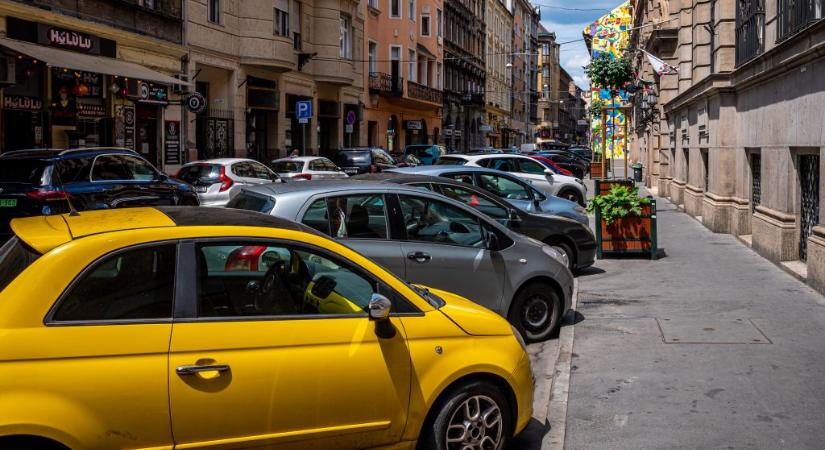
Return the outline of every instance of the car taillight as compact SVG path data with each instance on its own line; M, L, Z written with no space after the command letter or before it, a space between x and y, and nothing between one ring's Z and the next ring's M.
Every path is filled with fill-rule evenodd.
M221 166L220 170L219 181L221 182L221 186L218 192L223 192L229 189L234 183L230 177L226 176L226 171L225 166Z
M63 191L54 190L38 189L40 190L31 191L26 193L26 196L31 199L40 201L59 200L65 199L69 197L69 195Z
M236 271L258 271L260 257L267 248L263 246L244 246L232 251L227 258L224 270L225 272Z
M293 175L292 178L297 179L310 180L312 179L312 175L308 173L300 173Z

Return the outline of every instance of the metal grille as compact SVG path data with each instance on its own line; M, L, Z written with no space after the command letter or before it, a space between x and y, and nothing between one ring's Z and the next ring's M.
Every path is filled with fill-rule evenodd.
M764 46L764 31L765 27L764 16L764 0L737 0L736 19L736 65L738 66L758 55L762 53ZM798 0L779 0L780 2L787 1L800 1Z
M233 112L230 110L223 110L209 109L204 114L197 117L196 128L196 142L199 159L209 159L234 156L233 142L234 134L234 125Z
M778 0L777 23L777 41L781 41L801 30L816 20L823 18L823 9L825 6L825 0Z
M811 233L813 227L817 225L819 218L819 155L799 155L799 175L801 186L800 240L799 245L800 260L807 261L807 240Z
M761 154L757 153L751 154L751 174L752 178L751 187L751 198L752 212L756 212L756 208L761 202Z

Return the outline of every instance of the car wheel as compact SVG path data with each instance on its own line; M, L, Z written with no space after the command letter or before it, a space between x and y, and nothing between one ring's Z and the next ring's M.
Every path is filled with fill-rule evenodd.
M551 243L546 244L552 248L560 253L565 256L567 262L567 266L570 271L573 272L575 268L575 254L567 244L563 243Z
M580 193L572 189L567 189L562 191L557 195L560 197L572 201L581 205L584 205L584 201Z
M487 382L476 381L456 389L435 405L434 414L429 422L425 424L417 446L418 450L456 450L473 449L496 450L504 449L511 436L513 429L509 403L503 393L495 386Z
M532 283L519 290L510 308L508 319L513 326L520 331L526 342L538 342L548 338L557 331L561 321L561 302L554 288L546 283Z

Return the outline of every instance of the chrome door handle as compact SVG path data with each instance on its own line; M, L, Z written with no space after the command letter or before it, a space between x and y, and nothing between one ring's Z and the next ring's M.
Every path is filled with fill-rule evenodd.
M230 366L226 364L214 364L212 365L188 365L178 366L176 369L176 373L179 375L190 375L202 372L211 372L215 371L219 372L225 372L230 370Z
M423 263L428 261L431 260L431 256L429 254L422 252L419 251L415 252L411 252L407 254L408 259L414 260L420 263Z

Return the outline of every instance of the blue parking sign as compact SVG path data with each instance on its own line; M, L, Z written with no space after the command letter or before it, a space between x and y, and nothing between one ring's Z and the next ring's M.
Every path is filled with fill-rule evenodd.
M296 112L296 118L301 119L308 119L312 117L312 100L303 100L301 101L297 101L295 110Z

